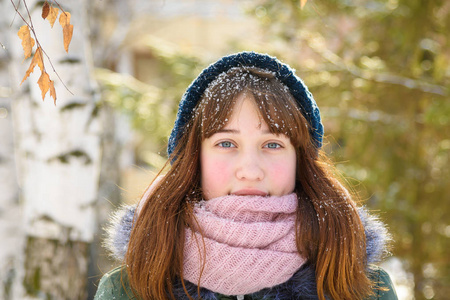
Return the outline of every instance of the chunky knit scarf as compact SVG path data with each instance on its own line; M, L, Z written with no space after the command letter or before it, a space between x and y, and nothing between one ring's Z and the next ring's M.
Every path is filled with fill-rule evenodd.
M250 299L271 299L275 300L296 299L311 299L318 300L315 282L315 268L306 262L290 279L280 284L273 287L268 287L250 295ZM133 224L134 216L138 207L134 206L125 206L118 210L116 212L112 218L107 234L108 238L104 244L118 261L123 261L128 245ZM389 241L390 237L384 224L374 216L369 213L367 209L360 207L358 212L365 229L367 253L367 261L368 265L379 262L387 253L386 245ZM199 279L194 279L193 282L185 281L185 286L188 290L190 295L195 299L200 297L206 300L215 300L219 299L219 294L201 286L199 295L197 285ZM186 295L183 285L180 280L176 280L173 292L177 299L184 300L193 299ZM202 247L202 240L200 240L200 247ZM202 275L202 284L205 277ZM203 209L203 204L198 207ZM224 274L226 270L221 270ZM258 274L254 270L253 273Z
M244 196L231 195L200 202L195 206L194 212L197 225L191 230L187 229L184 256L184 279L212 291L229 295L238 295L251 293L286 282L304 264L305 259L298 254L295 237L295 223L297 203L297 198L295 194L280 197Z

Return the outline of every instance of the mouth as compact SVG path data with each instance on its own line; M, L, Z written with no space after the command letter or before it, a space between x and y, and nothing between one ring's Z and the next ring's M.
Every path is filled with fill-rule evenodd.
M268 196L268 193L262 191L257 189L243 189L236 191L230 194L233 194L231 195L246 196Z

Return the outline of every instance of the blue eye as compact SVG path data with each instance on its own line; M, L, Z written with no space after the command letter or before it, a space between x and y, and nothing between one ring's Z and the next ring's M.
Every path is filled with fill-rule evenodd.
M219 143L218 142L218 146L224 148L231 148L236 146L231 142L229 141L224 141Z
M274 149L281 148L281 145L277 143L273 142L266 144L265 148L266 147L267 148Z

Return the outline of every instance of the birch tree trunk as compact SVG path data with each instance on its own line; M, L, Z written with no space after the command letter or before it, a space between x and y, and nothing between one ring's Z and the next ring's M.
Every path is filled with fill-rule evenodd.
M85 299L87 294L86 290L89 252L96 230L96 209L98 196L101 161L101 136L102 132L96 86L91 76L90 44L89 46L86 0L60 2L64 9L72 14L71 22L74 26L73 38L69 48L69 55L64 52L62 30L57 21L52 29L40 16L42 1L27 1L40 43L50 58L58 74L73 94L69 93L46 61L47 71L54 82L58 97L56 107L48 96L42 102L41 93L36 83L40 75L38 68L23 85L15 91L12 111L14 118L14 124L18 169L22 193L20 198L23 203L25 241L23 265L23 296L15 299ZM13 81L16 88L21 79L29 60L20 65L23 59L20 41L16 41L12 50L12 68L21 70ZM9 29L13 35L22 24L17 17L13 27Z
M11 110L11 95L8 64L10 58L10 54L7 50L10 43L8 36L9 24L5 6L9 4L4 0L0 0L0 41L3 46L0 50L0 238L1 242L0 249L0 299L9 300L13 299L14 291L18 277L17 268L20 258L18 255L23 244L23 229L18 222L21 218L21 208L19 202L19 191L15 169L12 117Z
M0 60L0 159L0 237L1 241L0 252L0 299L8 300L12 298L15 283L17 276L17 267L20 257L17 252L22 248L23 242L23 229L19 221L22 217L22 212L19 200L19 191L16 178L14 159L14 152L12 122L11 111L11 99L8 97L9 91L8 85L4 85L4 81L9 78L8 73L3 70L3 56Z
M88 272L88 299L92 299L96 292L98 283L102 275L117 265L117 261L112 260L102 245L104 236L102 235L104 226L111 217L111 212L119 206L121 201L121 170L134 162L133 150L129 147L131 132L129 120L109 106L107 101L103 101L101 119L104 128L102 142L102 157L97 210L97 233L90 248L91 256ZM132 13L133 1L126 0L89 1L89 27L91 31L92 52L95 67L114 69L119 72L132 73L132 70L123 68L123 61L129 57L124 55L123 42L129 30L130 21L133 17ZM110 34L108 26L113 26L109 22L105 29L105 19L115 19L114 34Z

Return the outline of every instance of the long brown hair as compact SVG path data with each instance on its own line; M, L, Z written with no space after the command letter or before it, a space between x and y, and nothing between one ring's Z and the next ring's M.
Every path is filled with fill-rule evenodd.
M222 74L208 87L194 112L169 160L172 164L162 180L157 183L144 201L139 214L135 216L135 225L132 231L125 260L131 286L142 299L175 299L173 292L173 282L178 277L183 284L183 256L185 228L191 226L194 219L192 213L192 203L201 199L202 195L200 183L200 151L202 141L221 129L230 119L237 96L244 92L253 97L261 117L268 125L271 133L287 135L296 149L297 157L296 193L298 197L297 224L296 238L298 251L314 267L316 274L317 292L320 300L324 300L326 295L333 299L362 299L371 293L371 283L366 274L366 253L364 229L357 213L355 204L347 191L334 175L332 167L321 150L315 147L308 130L309 125L288 89L271 73L259 69L239 67Z

